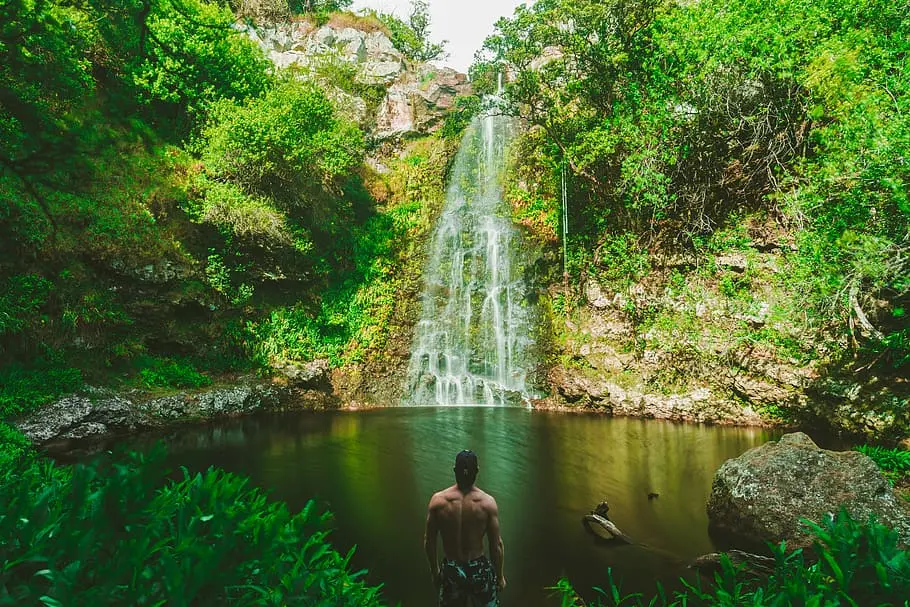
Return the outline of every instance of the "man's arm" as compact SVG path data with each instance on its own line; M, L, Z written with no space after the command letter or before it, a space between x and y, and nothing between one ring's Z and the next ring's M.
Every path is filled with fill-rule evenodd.
M439 565L437 555L437 546L438 526L434 509L434 495L431 499L428 507L425 530L424 545L426 555L430 568L431 578L435 586L439 584Z
M497 582L499 590L505 589L506 581L504 574L504 547L500 532L500 525L498 507L494 499L491 496L491 506L488 515L487 534L491 557L497 576Z

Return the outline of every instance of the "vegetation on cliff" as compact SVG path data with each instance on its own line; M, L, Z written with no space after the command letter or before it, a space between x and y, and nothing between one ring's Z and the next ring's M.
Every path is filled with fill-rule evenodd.
M659 0L564 1L542 0L499 22L474 70L475 81L492 86L497 72L507 72L506 98L532 127L524 139L511 193L519 219L551 241L559 234L561 172L568 174L568 266L574 282L595 282L625 296L617 305L647 342L642 349L667 349L684 375L716 355L703 308L722 307L733 322L716 326L721 339L742 341L723 365L729 368L755 351L818 370L813 397L821 402L830 397L851 411L871 410L875 415L849 430L894 435L907 427L905 374L910 362L910 330L906 314L910 296L908 172L910 82L906 68L910 21L906 3L792 0L682 3ZM557 293L553 303L560 310L577 302L578 293ZM767 413L789 418L800 415L784 405ZM831 409L812 412L819 418L835 417ZM671 290L686 297L661 297Z
M54 0L17 0L0 6L0 77L0 304L0 418L19 415L87 382L138 386L150 389L202 386L224 371L266 369L283 356L327 356L335 362L364 358L387 340L387 324L408 258L421 225L428 224L447 163L447 140L434 137L412 147L382 175L367 166L366 154L382 154L364 131L338 111L328 89L372 99L375 87L357 82L347 70L311 75L318 83L276 69L238 24L236 14L223 4L196 0L156 0L132 5L104 2L71 3ZM427 51L428 22L417 6L411 23L397 22L400 35ZM281 6L318 23L347 2L306 2ZM273 11L266 3L242 2L232 7L241 15Z

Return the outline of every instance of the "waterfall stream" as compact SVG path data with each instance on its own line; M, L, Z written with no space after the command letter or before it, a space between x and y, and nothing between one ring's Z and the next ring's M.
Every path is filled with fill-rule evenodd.
M467 130L455 159L444 208L433 236L425 278L421 318L416 328L407 378L406 403L418 405L519 404L528 398L527 375L532 363L532 312L523 278L521 236L511 220L509 207L503 200L501 180L505 164L505 152L513 134L513 121L505 116L488 113L476 118Z

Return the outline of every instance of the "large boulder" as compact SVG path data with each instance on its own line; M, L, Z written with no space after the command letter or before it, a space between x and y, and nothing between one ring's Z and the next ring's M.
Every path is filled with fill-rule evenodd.
M78 439L133 432L150 426L149 420L135 410L130 401L112 394L99 393L88 395L73 395L62 398L18 420L15 424L19 431L34 443L41 444L54 440Z
M446 115L454 106L456 96L470 94L471 86L465 75L448 68L440 68L430 65L424 65L415 73L404 73L388 88L386 97L378 108L376 122L376 139L401 138L431 132L441 126Z
M325 359L319 359L302 363L291 362L280 365L276 365L275 369L279 376L283 378L289 387L297 389L307 389L322 390L326 392L332 392L331 370L329 361Z
M844 508L857 520L866 521L872 514L879 521L895 529L904 543L910 542L910 508L895 493L874 462L863 454L853 451L838 452L821 449L804 433L785 434L778 442L769 442L723 464L715 475L707 510L712 527L752 542L778 542L786 540L789 548L805 547L811 544L811 536L800 522L801 518L818 522Z

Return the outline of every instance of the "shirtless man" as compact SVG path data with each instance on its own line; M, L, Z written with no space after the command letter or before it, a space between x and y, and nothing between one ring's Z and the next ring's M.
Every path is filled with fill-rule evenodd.
M438 607L465 607L472 604L481 607L499 607L498 593L507 586L503 571L504 550L500 532L498 508L494 498L474 485L478 469L476 453L465 450L457 454L454 468L456 484L434 494L429 502L424 543L434 585L439 587ZM442 536L444 558L440 564L437 559L437 535ZM485 557L483 541L487 535L491 558Z

